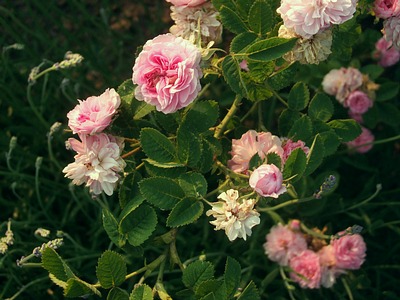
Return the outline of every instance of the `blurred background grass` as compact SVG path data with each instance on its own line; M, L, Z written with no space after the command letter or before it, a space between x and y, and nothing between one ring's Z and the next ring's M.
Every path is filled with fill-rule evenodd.
M63 178L62 168L72 160L72 153L65 150L65 140L72 135L64 132L67 123L66 114L81 99L100 94L108 87L116 87L130 76L137 47L159 34L167 32L170 25L169 6L164 0L125 0L105 1L83 0L22 1L2 0L0 4L0 39L1 43L0 74L0 237L5 233L7 220L11 217L15 241L6 255L0 255L0 298L37 299L62 299L61 289L51 283L46 272L39 268L19 268L14 261L29 254L44 241L33 234L38 227L50 229L54 238L57 230L63 230L66 241L61 253L83 279L93 283L97 259L111 244L102 227L100 205L92 199L84 188L70 186L70 180ZM287 210L283 215L300 217L314 226L330 225L333 230L340 230L357 223L365 227L364 237L368 245L367 262L352 280L351 287L355 299L399 299L398 277L400 268L399 189L400 145L393 143L376 146L368 155L334 156L325 162L324 169L339 170L342 179L336 194L325 200L324 211L317 211L311 205ZM221 232L215 233L205 217L196 224L181 231L178 242L185 247L184 259L199 255L203 249L214 251L216 256L222 253L232 255L248 266L248 280L254 279L265 299L284 299L287 295L281 282L268 283L264 278L276 265L268 261L260 246L265 240L265 234L273 223L269 220L256 227L250 244L240 241L228 243ZM38 80L30 89L31 105L28 101L27 80L31 69L45 61L44 68L62 59L67 51L81 54L85 59L79 67L49 73ZM360 207L347 211L342 210L369 197L377 183L383 183L384 190L379 196ZM390 127L379 125L376 134L383 137L399 134L399 126ZM318 291L300 292L304 299L326 299L328 293ZM345 287L339 283L328 299L346 299ZM51 136L47 135L54 122L62 122L61 129ZM134 260L127 256L131 270L142 266L142 260ZM111 208L118 207L116 197L102 199L105 204L110 203ZM18 137L14 148L11 152L9 146L12 137ZM42 120L33 113L32 106L39 112ZM174 279L168 283L170 289L174 289ZM202 231L202 235L192 235Z

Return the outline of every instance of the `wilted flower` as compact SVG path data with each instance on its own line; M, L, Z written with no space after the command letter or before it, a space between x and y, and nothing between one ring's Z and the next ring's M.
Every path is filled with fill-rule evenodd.
M194 7L180 6L171 6L171 17L175 24L170 28L170 32L176 36L182 37L185 39L190 40L193 34L195 40L201 37L202 44L205 45L212 41L216 43L221 42L222 30L222 24L217 20L218 13L210 2L203 5Z
M287 266L291 258L298 254L307 249L307 244L305 239L303 235L299 232L295 232L282 224L279 224L272 227L270 231L266 237L266 241L263 245L265 252L269 259L276 262L282 266Z
M375 0L374 3L373 10L375 14L378 18L386 19L390 17L398 15L400 12L400 4L398 0Z
M304 38L300 37L295 33L293 29L286 28L285 25L281 25L279 29L278 36L284 38L298 38L296 43L292 50L283 55L283 58L287 61L291 62L298 61L302 64L319 64L319 62L326 60L331 53L332 39L332 31L328 29L321 31L314 35L308 38Z
M197 96L201 89L200 80L202 74L200 66L201 54L198 48L188 41L180 37L176 37L171 34L164 34L146 42L142 51L136 59L133 69L133 83L138 85L135 90L135 97L139 100L155 106L157 110L166 114L174 112L190 104Z
M336 264L337 267L343 269L350 269L352 270L359 269L363 263L365 259L366 253L366 245L361 235L357 234L350 235L345 235L337 239L332 239L331 244L335 252Z
M395 16L390 18L389 18L384 21L383 24L384 29L383 29L385 36L386 40L393 43L393 46L398 50L400 50L400 16Z
M123 147L123 141L107 134L103 133L91 136L81 135L82 142L75 139L70 138L67 145L77 152L75 156L75 162L71 163L63 169L63 173L66 173L65 177L72 179L74 184L79 185L84 183L89 187L91 192L97 195L104 191L108 196L112 195L115 188L120 177L119 172L122 172L126 164L124 160L120 157Z
M90 134L99 133L109 126L113 117L116 113L121 101L120 97L114 89L107 89L104 93L99 96L92 96L83 101L78 99L79 104L67 114L69 120L68 124L74 133L83 134Z
M255 201L254 199L246 199L238 200L239 195L237 190L231 189L220 194L217 198L223 200L212 204L212 208L206 212L207 216L213 216L216 220L210 222L211 224L216 226L215 230L224 230L229 240L232 241L238 238L243 238L245 241L247 236L251 236L251 228L260 223L259 213L254 209Z
M334 24L341 24L350 19L351 19L356 9L356 0L325 0L321 1L309 0L281 0L281 6L276 10L281 16L286 27L291 28L299 35L306 39L329 27Z
M361 128L362 130L361 134L355 139L352 141L346 143L348 147L360 153L365 153L369 151L373 146L373 142L375 138L371 131L368 129L362 126Z
M373 53L374 58L378 59L378 64L383 67L388 67L392 66L397 63L400 59L400 51L394 47L392 47L392 41L387 41L385 37L382 37L376 42L375 47L376 51Z
M286 193L286 187L282 184L283 180L281 171L273 164L263 164L253 171L249 179L249 185L260 195L264 197L269 197L278 198L280 194Z
M319 262L319 256L313 251L307 249L292 258L289 263L289 267L293 270L290 274L291 279L298 283L303 288L319 288L321 279L321 266Z
M257 132L253 130L249 130L238 139L232 139L232 152L231 150L232 159L228 161L228 167L237 173L247 173L249 167L249 163L251 159L255 154L259 155L261 159L265 159L266 155L269 153L275 153L280 156L284 155L283 154L283 150L281 146L281 141L279 137L275 136L268 132Z
M175 6L179 7L183 6L184 7L192 7L201 5L207 2L207 0L166 0L166 1L171 3Z
M343 104L344 107L348 107L351 112L354 113L358 114L362 114L368 111L369 108L373 106L373 102L368 96L368 95L361 91L357 90L352 92L351 92L347 98L345 100Z

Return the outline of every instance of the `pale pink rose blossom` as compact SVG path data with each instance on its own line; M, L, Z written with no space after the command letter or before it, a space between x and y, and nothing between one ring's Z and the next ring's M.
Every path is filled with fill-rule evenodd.
M393 43L393 46L398 50L400 50L400 16L394 16L387 19L383 22L383 29L386 40Z
M321 248L317 253L319 257L320 261L321 269L321 286L328 288L332 287L335 282L336 282L336 278L340 275L345 273L344 270L336 267L336 261L335 250L332 245L326 245Z
M336 265L338 268L345 269L350 269L352 270L359 269L365 260L366 254L366 245L361 235L357 234L353 234L351 235L346 235L339 238L331 241L331 244L335 251Z
M345 100L343 104L344 107L348 107L351 112L358 114L363 114L368 111L369 108L373 106L373 101L369 98L367 94L361 91L357 90L352 92L351 92L347 98Z
M275 136L268 132L257 132L253 130L249 130L238 139L233 139L232 142L232 152L231 150L232 159L228 161L228 167L237 173L247 173L249 167L249 163L251 159L255 154L259 155L261 159L265 159L266 155L269 153L275 153L280 156L283 156L283 151L279 137Z
M299 140L295 142L290 139L285 138L281 138L284 152L282 156L282 160L283 164L284 164L292 152L293 151L298 148L301 148L306 155L308 154L310 149L305 144L303 141Z
M361 72L357 69L351 67L347 68L343 67L339 69L333 69L325 75L322 82L323 90L328 94L333 96L342 104L351 92L357 89L362 85L363 81L363 76Z
M279 224L272 227L270 231L266 236L266 241L263 245L266 254L270 260L276 262L282 266L287 266L290 260L296 255L307 249L307 244L305 239L302 234L291 230L286 226L281 225L283 224Z
M321 267L319 261L319 256L313 251L309 250L305 250L292 258L289 263L289 267L293 270L290 274L291 279L298 283L303 288L308 288L312 289L320 287L321 273ZM297 275L300 274L301 276Z
M386 19L390 17L398 15L400 12L400 5L399 0L375 0L374 3L373 10L375 14L378 18Z
M253 171L249 179L249 185L260 195L264 197L268 197L277 198L282 194L286 192L286 188L283 184L283 179L281 171L273 164L263 164Z
M373 146L373 141L374 143L375 138L371 131L365 127L361 127L362 131L360 135L357 138L352 141L346 143L349 148L351 148L360 153L365 153L369 151Z
M167 0L165 1L169 2L175 6L180 7L182 6L187 7L192 7L201 5L207 2L207 0Z
M200 80L202 73L200 66L201 54L198 48L188 41L180 37L176 37L171 34L164 34L146 42L142 51L136 59L133 69L133 83L138 85L135 90L135 95L136 99L155 106L157 110L166 114L174 112L190 104L197 96L201 89Z
M321 31L328 28L334 24L341 24L352 18L356 8L356 0L281 0L281 6L276 10L282 17L284 24L287 28L293 28L296 33L306 39L311 37Z
M109 126L121 102L120 97L114 89L107 89L104 93L99 96L92 96L83 101L78 99L79 104L67 114L69 120L68 125L72 130L74 134L90 134L99 133Z
M400 59L400 51L394 47L392 47L392 41L387 41L385 37L382 37L376 42L375 47L376 50L373 54L374 58L378 60L378 64L383 67L389 67L395 65Z
M75 185L80 185L84 183L89 188L91 193L98 195L104 191L108 196L112 195L115 188L120 177L118 173L122 172L127 163L120 157L123 147L123 140L103 133L93 135L80 135L81 141L71 138L67 141L67 148L71 148L77 152L75 156L75 162L71 163L63 169L63 173L65 173L65 177L70 178Z
M218 199L222 200L212 204L212 208L206 212L206 216L212 216L216 219L209 224L216 225L215 230L219 230L223 229L229 240L232 241L238 238L242 238L246 241L247 236L251 236L252 233L251 228L260 223L259 213L253 208L256 203L255 199L245 199L239 200L239 195L237 190L230 189L222 193L218 196Z

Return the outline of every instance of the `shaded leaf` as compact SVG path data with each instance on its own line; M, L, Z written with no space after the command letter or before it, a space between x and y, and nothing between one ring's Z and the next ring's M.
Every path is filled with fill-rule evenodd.
M194 198L189 198L189 197L181 200L172 210L168 217L167 222L167 226L174 227L178 227L192 223L198 219L201 215L203 211L203 204L201 201Z
M326 122L332 117L334 110L334 108L332 102L328 96L320 93L315 95L311 101L310 106L309 104L308 115L313 119L317 119Z
M293 150L286 161L284 166L283 173L283 179L287 179L296 175L298 175L292 179L292 182L294 182L301 178L306 168L307 159L306 155L302 149L300 148L296 148L298 149Z
M310 99L310 94L308 88L306 84L302 82L297 82L292 88L289 93L288 102L289 108L295 110L300 111L306 108Z
M169 139L164 135L157 130L152 128L143 128L140 133L140 140L143 150L148 157L153 160L162 163L166 163L175 161L176 157L175 147Z
M127 268L126 264L121 255L113 251L107 250L102 255L99 259L96 270L96 275L102 287L107 289L113 287L119 286L125 281L125 277L127 274Z
M212 278L213 278L214 272L214 267L210 262L198 260L188 265L186 269L183 270L183 273L182 280L185 286L194 290L198 287L201 282L208 280Z

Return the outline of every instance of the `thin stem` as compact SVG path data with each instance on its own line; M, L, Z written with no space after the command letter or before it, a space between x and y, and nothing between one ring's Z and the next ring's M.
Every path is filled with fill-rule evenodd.
M242 98L240 95L236 95L235 99L231 107L226 115L219 125L216 128L214 135L215 138L220 138L222 135L227 125L230 120L235 114L242 100Z
M288 107L288 103L272 88L268 83L265 83L268 88L279 101L287 107Z
M204 196L204 198L207 198L214 195L215 194L219 193L218 192L224 188L225 188L225 186L229 184L230 180L228 177L224 182L215 189Z
M295 199L284 202L279 204L272 207L259 208L256 210L260 211L265 212L278 210L279 209L290 205L302 203L306 202L317 199L313 197L306 197L308 198Z
M28 288L33 285L35 285L40 282L48 279L48 276L45 276L32 281L29 283L21 287L18 292L13 295L12 297L4 299L7 300L13 300L15 299Z
M32 84L28 84L27 91L27 99L31 109L36 116L42 124L43 125L47 128L49 128L50 127L46 120L44 119L42 115L37 109L34 104L32 100L31 92Z
M316 237L322 239L330 240L331 238L331 236L329 235L325 235L321 233L314 231L310 229L305 225L301 221L300 225L302 230L308 234Z
M355 150L356 149L366 146L371 145L383 144L388 142L395 141L399 139L400 139L400 135L399 135L380 140L376 140L372 142L367 143L359 145L355 147L352 147L342 151L337 152L336 154L340 155L341 154L350 152Z
M242 178L249 179L249 177L250 176L238 173L237 173L233 171L227 167L221 162L217 160L216 163L216 164L226 175L230 176L230 175Z
M141 147L137 147L139 148L136 148L128 152L121 156L121 158L125 159L126 158L140 151L141 149Z

